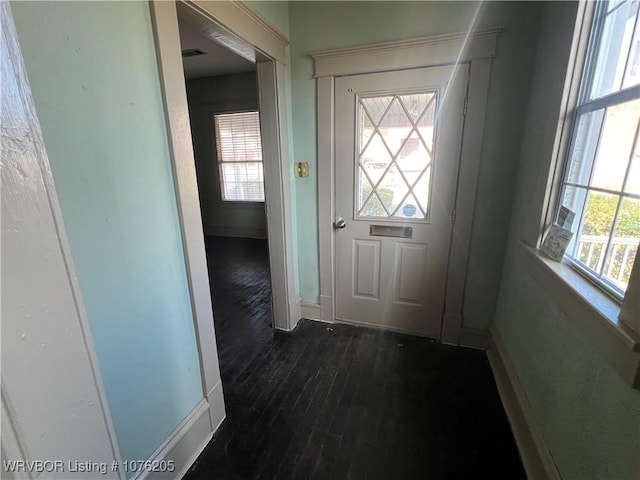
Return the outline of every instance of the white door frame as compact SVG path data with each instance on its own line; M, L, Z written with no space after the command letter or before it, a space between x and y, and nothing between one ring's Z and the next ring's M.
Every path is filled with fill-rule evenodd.
M478 174L482 145L484 120L492 59L495 55L497 37L503 28L498 27L455 34L432 36L399 41L321 51L310 54L315 61L315 75L317 83L318 169L319 207L318 218L320 274L320 315L322 320L335 321L335 232L333 226L335 218L335 180L334 81L336 77L350 75L464 63L469 65L469 88L467 94L467 113L463 130L460 164L457 182L454 219L444 300L446 304L442 323L441 340L445 343L458 345L462 320L462 307Z
M176 3L150 0L150 6L167 127L168 139L177 199L177 204L200 360L203 389L209 404L212 427L214 431L225 415L217 352L212 306L202 223L178 28L178 10L189 17L190 22L203 31L219 30L221 26L234 36L254 47L266 61L258 64L257 74L260 94L261 126L269 125L269 134L262 136L265 168L265 189L272 289L272 304L273 326L278 329L292 331L300 317L300 306L294 283L291 220L291 184L292 170L289 165L286 109L284 103L284 62L288 40L266 24L246 5L238 2L194 1Z

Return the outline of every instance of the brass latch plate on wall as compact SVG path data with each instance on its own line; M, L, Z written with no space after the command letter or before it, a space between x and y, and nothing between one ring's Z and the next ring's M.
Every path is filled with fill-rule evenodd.
M309 166L308 162L295 162L294 167L295 177L301 178L305 178L309 177Z

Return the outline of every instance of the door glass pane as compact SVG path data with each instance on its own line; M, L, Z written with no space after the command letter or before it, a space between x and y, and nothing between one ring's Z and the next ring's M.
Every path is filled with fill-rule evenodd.
M365 107L366 112L370 118L372 125L378 125L383 115L389 107L390 103L394 98L394 96L379 96L377 97L373 97L367 98L365 102L360 105Z
M391 162L392 157L385 145L380 134L376 132L372 136L365 148L360 155L360 166L366 174L368 178L374 185L378 183L382 176L387 170Z
M361 216L374 217L388 217L388 213L385 209L376 192L370 192L371 194L368 200L362 209Z
M357 117L359 124L357 130L357 170L356 181L357 217L428 219L429 198L433 157L437 92L422 92L417 93L358 98Z

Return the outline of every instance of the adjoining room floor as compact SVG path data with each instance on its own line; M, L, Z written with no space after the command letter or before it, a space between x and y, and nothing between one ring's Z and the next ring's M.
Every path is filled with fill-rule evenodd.
M432 340L365 328L301 320L294 333L271 331L269 299L270 291L266 241L207 237L207 243L217 339L227 418L185 479L292 479L517 479L526 478L486 357L481 351L445 346Z

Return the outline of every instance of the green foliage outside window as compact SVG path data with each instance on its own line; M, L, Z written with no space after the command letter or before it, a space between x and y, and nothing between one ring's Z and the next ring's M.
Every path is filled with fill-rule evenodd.
M613 196L596 193L591 194L584 220L582 235L605 236L609 235L618 202L618 198ZM627 201L621 209L615 234L616 237L633 237L640 238L640 202Z
M388 215L384 208L375 195L369 200L363 212L365 215L375 217L388 217ZM384 204L388 206L392 205L393 197L394 195L392 190L387 188L378 188L377 191L380 198ZM361 203L368 197L372 189L370 185L363 185L361 192Z

